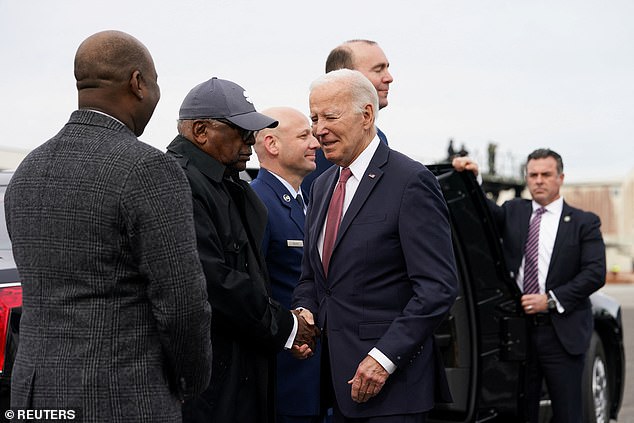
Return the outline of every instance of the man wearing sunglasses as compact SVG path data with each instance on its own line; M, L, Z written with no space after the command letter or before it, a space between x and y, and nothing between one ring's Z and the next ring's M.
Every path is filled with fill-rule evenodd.
M254 131L277 126L278 121L257 112L244 89L231 81L213 78L194 87L185 98L179 112L178 135L168 147L167 154L173 156L183 168L191 186L198 251L207 282L207 290L213 313L211 334L213 347L212 378L208 388L200 397L186 402L183 407L183 422L221 422L254 423L274 421L274 367L275 353L283 348L299 350L310 353L315 341L315 327L310 325L296 312L291 312L272 299L265 261L260 251L267 221L267 209L249 185L239 178L239 172L245 169L255 142Z

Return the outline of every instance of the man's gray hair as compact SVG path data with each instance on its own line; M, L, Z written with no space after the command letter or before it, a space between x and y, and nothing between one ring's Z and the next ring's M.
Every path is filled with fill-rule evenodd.
M379 106L378 93L372 83L359 71L347 69L340 69L332 71L321 76L316 79L311 83L310 88L311 93L315 89L328 84L335 83L339 83L350 89L353 104L359 113L363 112L366 104L372 104L374 112L375 121L378 116Z

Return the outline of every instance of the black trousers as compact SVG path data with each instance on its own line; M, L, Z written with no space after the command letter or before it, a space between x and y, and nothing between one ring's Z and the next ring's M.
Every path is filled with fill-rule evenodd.
M585 354L571 355L564 349L557 336L552 325L548 323L540 326L532 326L530 330L530 356L528 366L527 393L527 406L528 422L533 423L539 423L539 403L541 395L542 382L545 380L551 401L553 413L553 422L560 423L578 423L583 421L582 392L582 380L585 358Z

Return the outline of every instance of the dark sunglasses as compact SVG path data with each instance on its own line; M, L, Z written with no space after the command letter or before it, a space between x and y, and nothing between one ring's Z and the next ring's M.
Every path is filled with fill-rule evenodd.
M244 129L225 119L212 119L218 122L222 123L238 131L243 141L246 142L252 137L254 136L255 131L249 130Z

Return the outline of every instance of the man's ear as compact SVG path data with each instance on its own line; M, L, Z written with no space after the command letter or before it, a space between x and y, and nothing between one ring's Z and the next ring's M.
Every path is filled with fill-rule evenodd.
M369 104L366 104L363 110L364 125L363 125L365 129L369 129L370 127L374 126L375 118L375 112L374 107L371 103L367 103Z
M269 133L270 134L266 134L263 140L263 144L266 150L271 156L275 156L279 155L280 144L278 139L274 135Z
M139 70L135 70L132 74L130 78L129 84L132 94L138 98L139 100L143 100L144 96L143 92L144 88L144 82L142 74Z
M201 120L195 120L192 124L192 135L195 142L199 145L204 145L208 140L207 128L208 122Z

